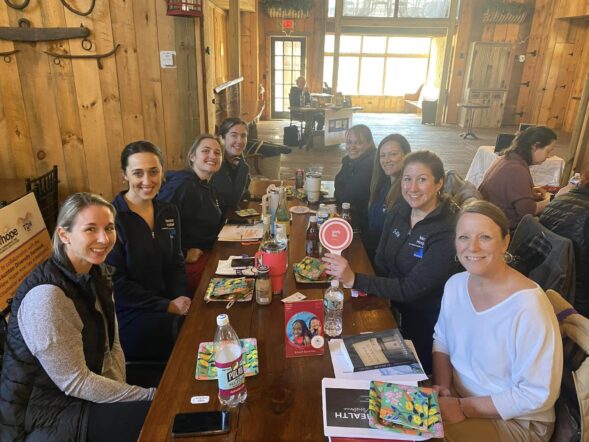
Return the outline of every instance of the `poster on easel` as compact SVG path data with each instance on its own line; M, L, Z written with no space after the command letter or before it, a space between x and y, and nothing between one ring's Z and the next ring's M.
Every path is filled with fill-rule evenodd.
M36 200L33 193L30 193L0 209L0 311L7 307L7 300L13 297L19 285L34 268L50 256L51 250L51 241Z

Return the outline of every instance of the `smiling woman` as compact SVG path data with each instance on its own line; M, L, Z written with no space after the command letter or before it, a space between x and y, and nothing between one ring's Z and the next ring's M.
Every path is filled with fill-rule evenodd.
M163 171L163 156L159 148L149 141L136 141L126 146L121 153L121 167L124 180L128 182L129 188L118 195L113 202L118 212L116 223L117 241L107 260L116 270L113 276L114 292L121 343L127 359L133 361L167 361L172 349L182 321L182 315L186 314L191 302L187 292L184 262L180 244L180 217L177 208L172 204L154 200L162 185Z
M197 138L187 153L187 168L179 171L169 171L166 175L166 181L157 199L176 205L179 211L182 228L181 235L181 241L186 263L186 272L188 284L188 295L193 296L208 258L208 252L212 247L222 226L222 213L216 194L210 182L211 178L221 167L222 157L222 149L216 137L206 133Z
M135 441L156 389L147 389L127 384L125 377L125 359L120 346L109 275L103 262L116 241L115 208L99 196L85 193L71 195L63 204L57 220L56 233L53 237L53 252L51 257L32 271L18 289L12 303L0 382L2 393L0 400L0 434L7 440L22 440L29 438L40 440L108 440L108 435L117 434L109 440Z

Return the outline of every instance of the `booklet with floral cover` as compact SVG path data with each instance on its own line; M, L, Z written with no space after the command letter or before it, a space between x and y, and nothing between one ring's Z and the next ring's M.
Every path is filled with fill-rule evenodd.
M398 329L391 329L379 332L374 332L351 336L343 337L344 347L354 372L403 365L409 365L417 362L415 357L407 345Z
M419 441L431 438L425 435L398 433L383 429L374 428L370 424L369 416L370 410L370 389L371 381L365 380L337 379L323 378L322 383L322 400L324 435L332 438L336 437L357 438L361 440L368 438L388 440L404 440Z
M284 304L285 319L285 343L286 357L293 357L319 355L323 355L325 342L323 331L324 317L323 300L306 300L304 301L292 302Z

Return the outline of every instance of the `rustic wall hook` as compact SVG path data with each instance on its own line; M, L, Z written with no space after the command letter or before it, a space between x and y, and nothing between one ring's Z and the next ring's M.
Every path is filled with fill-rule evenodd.
M30 2L30 0L25 0L20 4L16 4L14 3L10 0L5 0L5 3L10 7L17 10L21 10L26 8Z
M120 46L118 43L111 51L102 54L84 55L61 54L48 51L42 51L53 58L54 56L54 63L59 64L59 59L96 59L99 69L104 69L102 64L101 59L108 57L116 53Z
M0 57L3 57L4 62L9 63L10 63L12 59L12 55L17 53L21 51L18 50L12 50L14 51L0 52Z
M85 38L81 41L81 45L84 50L89 51L92 49L93 45L92 41L87 38Z
M67 9L75 14L82 16L86 16L90 14L93 10L95 6L96 0L91 0L91 2L90 6L88 10L84 12L78 10L74 8L65 0L60 0L63 6L67 8Z

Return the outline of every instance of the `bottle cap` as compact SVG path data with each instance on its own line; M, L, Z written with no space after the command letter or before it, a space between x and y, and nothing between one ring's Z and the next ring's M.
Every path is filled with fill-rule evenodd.
M320 203L319 206L319 208L320 210L325 208L326 207L324 203Z
M257 268L257 275L260 276L264 276L269 273L269 267L265 265L259 265Z
M332 281L331 279L331 287L335 288L339 287L339 281L337 279L333 279Z
M224 326L228 324L229 324L229 319L227 314L221 314L217 316L217 325L220 326Z
M316 215L312 215L309 217L309 221L312 223L317 222L317 219Z
M350 209L350 204L349 202L346 202L342 203L342 209Z

